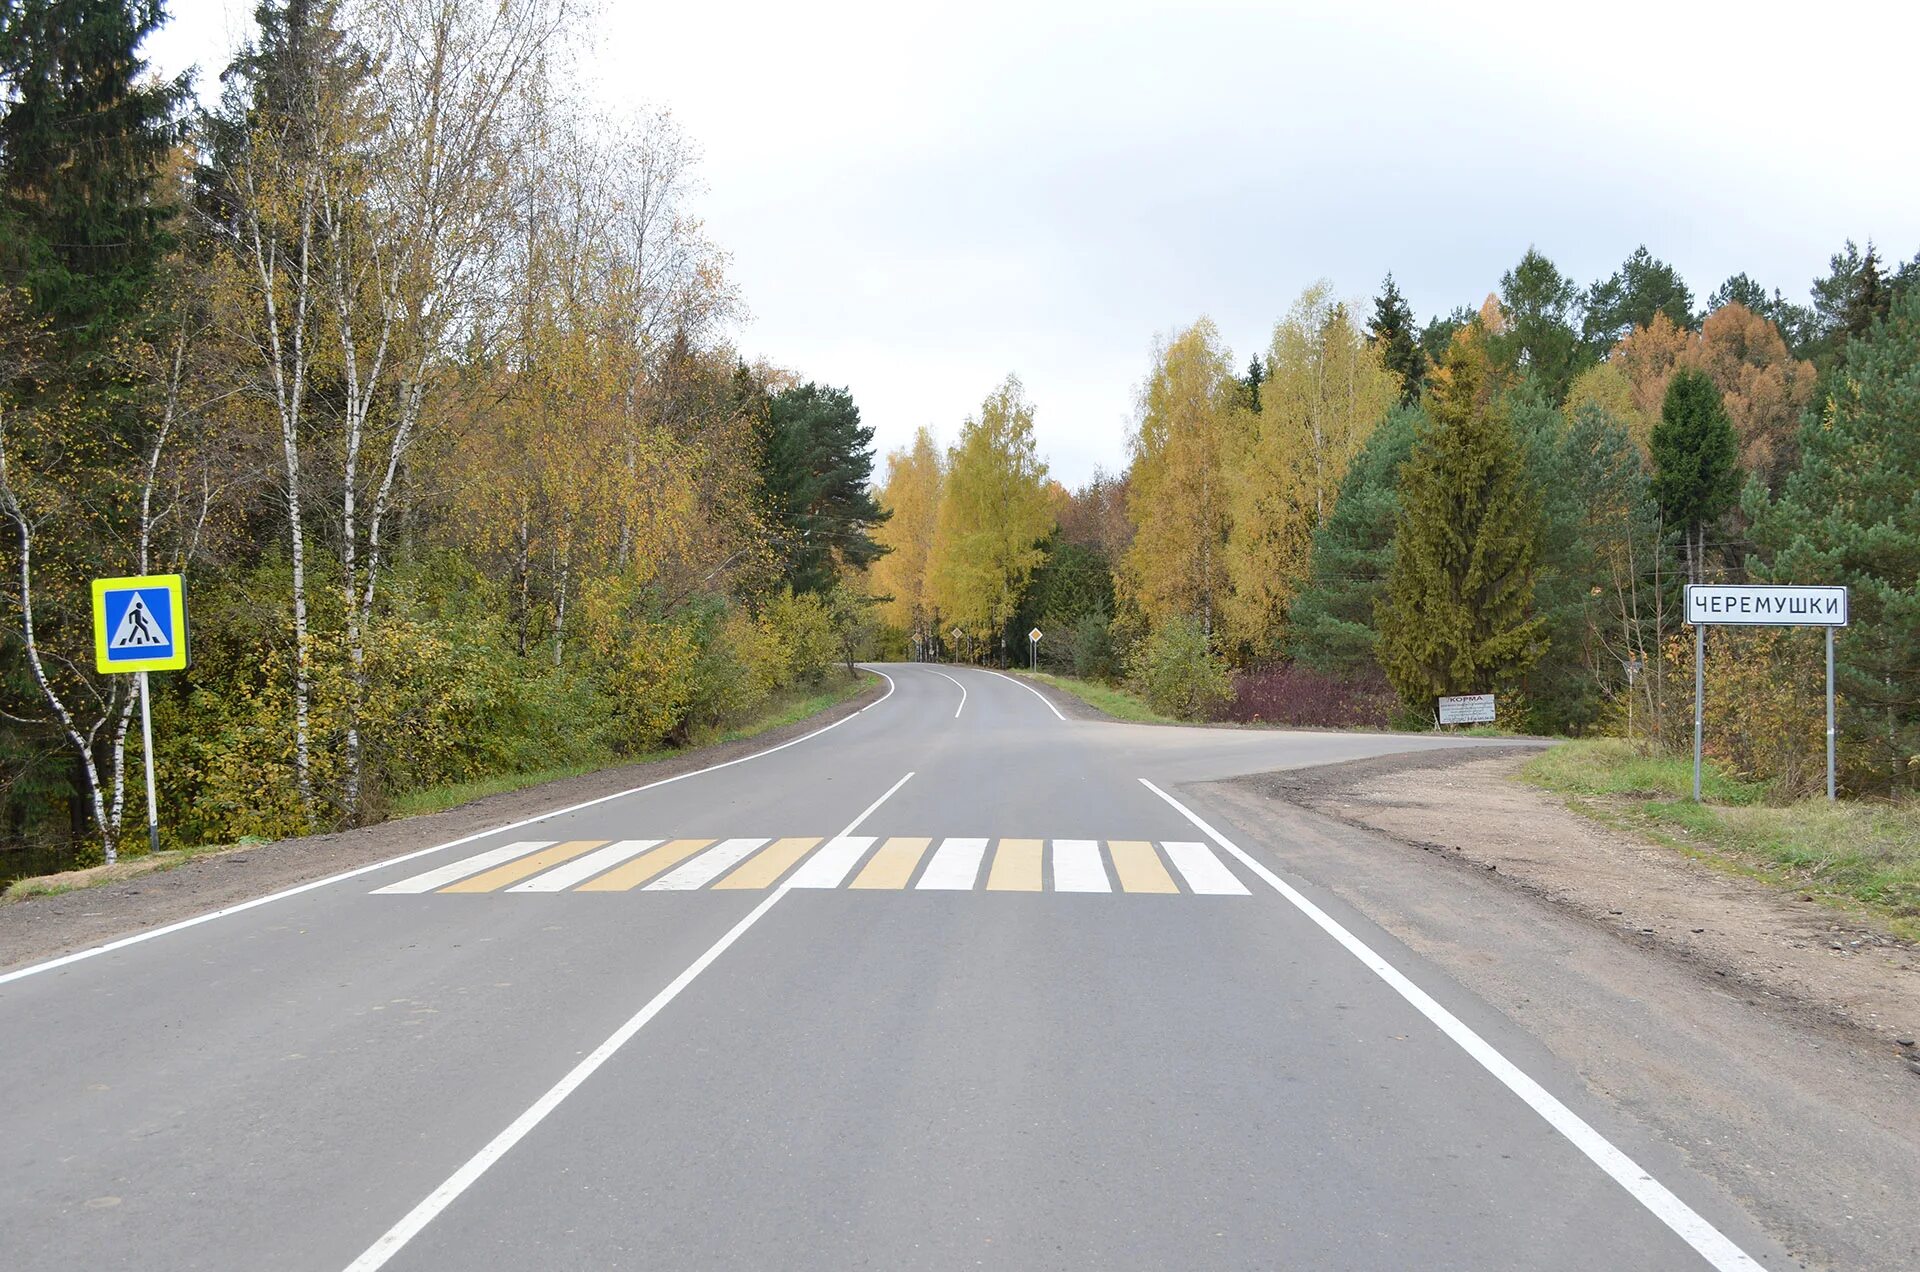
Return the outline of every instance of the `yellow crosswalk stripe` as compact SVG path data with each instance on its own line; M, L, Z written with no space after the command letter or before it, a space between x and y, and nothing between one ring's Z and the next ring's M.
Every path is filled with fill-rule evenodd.
M1036 892L1041 890L1041 869L1043 841L1038 839L1001 839L996 849L986 887L989 891L1017 891Z
M671 840L579 886L575 891L626 891L636 888L690 856L716 842L712 838Z
M729 874L711 886L716 889L751 889L768 887L777 880L803 856L821 842L820 837L790 837L776 840L739 865Z
M565 841L439 889L442 893L485 893L507 886L604 845L607 839Z
M1109 841L1108 848L1123 891L1131 893L1178 893L1178 888L1149 841Z
M849 886L856 889L903 889L913 874L922 856L931 842L930 838L896 838L885 841Z

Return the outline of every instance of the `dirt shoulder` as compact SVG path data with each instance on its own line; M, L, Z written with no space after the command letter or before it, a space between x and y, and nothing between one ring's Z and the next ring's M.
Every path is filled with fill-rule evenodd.
M1353 825L1371 829L1553 903L1637 945L1660 950L1725 985L1729 982L1825 1024L1908 1057L1920 1068L1920 1050L1899 1047L1920 1032L1920 950L1862 918L1772 884L1718 870L1677 850L1606 827L1569 810L1558 797L1522 784L1515 776L1534 748L1484 749L1390 757L1245 779L1243 786Z
M694 749L653 762L618 766L517 791L488 796L446 811L404 818L356 830L297 838L198 855L182 865L56 895L27 896L0 904L0 970L53 957L417 850L765 750L845 718L881 697L886 686L876 683L856 696L805 719L740 740Z

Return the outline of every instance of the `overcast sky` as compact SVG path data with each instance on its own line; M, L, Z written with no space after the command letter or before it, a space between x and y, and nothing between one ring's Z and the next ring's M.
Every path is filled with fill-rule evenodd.
M756 4L711 0L662 5L607 1L590 67L591 90L615 105L667 105L704 152L702 214L732 263L753 317L736 335L742 351L852 390L884 453L929 423L944 442L1004 375L1017 372L1036 405L1040 445L1061 480L1077 485L1099 464L1119 468L1154 337L1211 315L1243 367L1299 292L1318 277L1363 300L1391 269L1420 317L1480 301L1531 242L1583 284L1609 273L1640 242L1681 268L1699 299L1736 270L1799 299L1844 238L1874 239L1891 258L1920 252L1920 133L1899 58L1920 37L1920 7L1910 4L1496 3L1190 3ZM199 65L209 81L251 13L251 0L173 0L174 22L147 49L162 69Z

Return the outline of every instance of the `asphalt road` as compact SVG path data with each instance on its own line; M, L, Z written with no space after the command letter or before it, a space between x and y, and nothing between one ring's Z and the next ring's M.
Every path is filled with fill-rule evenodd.
M888 667L893 693L826 731L754 757L403 861L177 932L0 981L0 1267L184 1269L1025 1268L1573 1269L1792 1266L1728 1196L1585 1087L1531 1036L1340 902L1289 875L1285 839L1211 805L1187 783L1447 743L1410 737L1152 728L1064 719L1029 686L976 669Z

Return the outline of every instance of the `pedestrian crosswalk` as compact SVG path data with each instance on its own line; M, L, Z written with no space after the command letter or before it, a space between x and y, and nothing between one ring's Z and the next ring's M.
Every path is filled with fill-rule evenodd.
M517 841L375 888L383 895L730 890L775 887L869 891L971 891L1246 896L1250 892L1235 872L1206 843L1182 841L896 836L840 836Z

